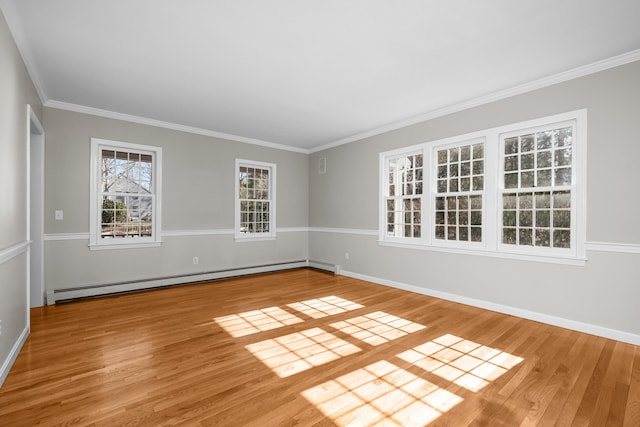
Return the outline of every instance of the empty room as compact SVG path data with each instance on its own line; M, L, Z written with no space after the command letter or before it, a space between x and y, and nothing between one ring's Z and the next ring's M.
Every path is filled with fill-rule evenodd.
M165 425L248 426L639 426L640 413L640 3L635 0L446 1L145 0L0 0L0 425L156 426Z

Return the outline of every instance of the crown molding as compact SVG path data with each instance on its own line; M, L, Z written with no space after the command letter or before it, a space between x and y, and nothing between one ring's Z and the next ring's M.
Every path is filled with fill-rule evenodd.
M33 56L28 48L25 34L12 2L5 0L0 0L0 7L28 73L44 106L59 109L174 130L282 150L306 154L310 154L378 135L450 114L522 94L640 60L640 49L635 50L527 83L431 111L399 121L395 122L308 149L225 133L132 115L59 101L48 99L40 77L34 66Z
M310 153L318 152L402 128L468 109L529 92L574 79L592 74L640 60L640 49L623 54L563 72L510 88L435 110L383 126L309 149Z
M184 125L164 121L107 110L54 100L49 100L42 104L46 107L113 119L162 128L194 134L261 146L276 149L295 152L305 154L309 154L309 150L291 146L230 134Z

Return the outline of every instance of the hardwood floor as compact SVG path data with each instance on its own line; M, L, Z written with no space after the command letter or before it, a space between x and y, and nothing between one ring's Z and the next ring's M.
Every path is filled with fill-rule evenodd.
M221 426L466 425L499 426L536 425L640 426L640 347L343 277L308 270L298 270L69 303L32 310L32 332L0 392L0 426L61 425L217 425Z

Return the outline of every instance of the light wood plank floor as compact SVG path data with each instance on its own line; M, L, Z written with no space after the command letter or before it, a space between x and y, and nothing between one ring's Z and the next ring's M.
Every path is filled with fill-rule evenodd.
M309 270L291 271L75 302L32 310L32 332L0 392L0 426L61 425L204 425L237 426L450 425L454 426L583 425L640 426L640 348L631 345L352 279Z

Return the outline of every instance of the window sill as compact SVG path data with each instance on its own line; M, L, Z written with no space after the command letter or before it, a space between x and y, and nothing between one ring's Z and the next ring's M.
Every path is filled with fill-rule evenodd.
M276 240L276 236L274 235L262 236L246 235L242 234L240 235L236 235L235 237L235 241L239 243L249 242L262 241L272 241Z
M392 242L382 240L378 240L378 246L394 247L407 249L451 253L469 255L508 259L559 264L579 266L585 266L587 261L586 257L559 256L546 256L522 253L518 253L486 250L454 248L428 245Z
M106 244L88 244L90 250L106 250L129 249L136 249L157 247L161 247L161 242L151 242L147 243L140 243Z

